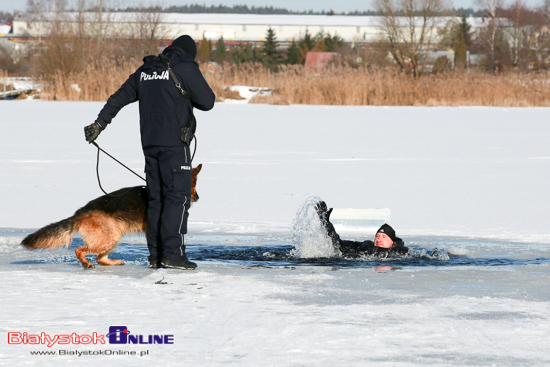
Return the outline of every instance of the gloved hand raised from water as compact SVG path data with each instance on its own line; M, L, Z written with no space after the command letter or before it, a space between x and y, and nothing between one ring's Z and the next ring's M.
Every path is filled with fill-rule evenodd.
M322 221L329 222L330 215L333 209L333 208L328 209L327 204L323 201L319 201L315 206L315 208L319 217Z
M99 135L103 129L100 124L96 121L95 122L89 125L84 128L86 141L90 143L94 141Z

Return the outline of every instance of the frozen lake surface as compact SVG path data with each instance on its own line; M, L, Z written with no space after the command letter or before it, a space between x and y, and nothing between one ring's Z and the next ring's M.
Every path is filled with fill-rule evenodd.
M153 270L146 267L147 251L143 236L126 236L110 257L124 260L127 265L83 270L73 251L83 243L78 236L69 250L27 251L18 246L24 236L45 225L65 218L100 193L95 176L95 149L84 142L82 127L92 121L103 104L27 101L0 102L4 120L0 136L2 196L0 218L1 330L0 365L79 365L85 363L148 365L152 364L201 366L238 365L302 366L306 365L463 366L513 366L550 364L550 290L550 193L549 109L457 108L392 108L301 106L217 105L212 112L199 114L199 145L195 162L204 164L197 187L201 198L191 209L187 241L189 257L199 264L197 271ZM324 199L329 206L344 208L390 208L392 225L412 252L405 258L382 259L337 256L321 242L297 243L292 229L299 207L314 195ZM8 344L8 333L49 334L107 334L112 325L125 325L133 335L173 334L175 344L69 345ZM97 141L102 147L140 173L144 167L139 145L136 104L125 108ZM115 189L142 183L102 155L100 170L104 187ZM376 228L337 228L343 239L372 240Z
M109 325L126 325L133 333L152 334L164 333L176 335L177 349L167 345L81 346L18 346L2 344L0 351L6 365L66 365L98 360L106 364L148 365L161 359L167 365L179 365L184 358L189 365L332 365L338 361L347 365L378 364L396 366L444 365L449 366L488 366L544 365L550 362L547 349L550 331L549 313L550 245L450 237L411 237L408 245L419 251L427 250L426 255L404 259L320 258L295 258L288 238L269 236L190 235L188 253L200 265L196 271L152 270L146 267L146 244L123 242L110 258L125 260L126 265L83 270L72 249L81 244L78 238L71 249L52 252L31 252L14 245L19 239L9 236L3 237L0 249L4 297L2 327L5 333L12 331L59 333L106 333ZM113 350L147 352L148 356L30 356L31 351L67 351L94 352ZM435 246L451 252L447 260L432 259L429 255Z

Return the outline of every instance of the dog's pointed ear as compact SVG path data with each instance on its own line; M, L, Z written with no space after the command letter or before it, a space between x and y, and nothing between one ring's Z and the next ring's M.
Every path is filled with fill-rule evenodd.
M198 166L193 169L193 173L196 175L200 172L202 168L202 164L199 164Z

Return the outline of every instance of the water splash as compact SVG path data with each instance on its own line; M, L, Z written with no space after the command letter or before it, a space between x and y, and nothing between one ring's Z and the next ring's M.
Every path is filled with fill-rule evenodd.
M450 248L449 247L448 253L455 256L466 256L469 254L469 250L464 248L454 247L454 246Z
M450 259L449 255L445 249L434 248L430 251L423 248L417 249L419 248L409 248L409 251L406 256L410 258L425 258L430 260L443 261L449 261Z
M444 249L440 249L436 248L434 249L433 249L430 255L429 254L430 258L431 259L439 261L448 261L451 259L450 258L446 250Z
M327 235L326 231L322 225L315 209L315 205L322 200L318 197L314 196L307 199L303 205L298 210L292 226L291 241L295 248L291 251L291 255L296 258L324 258L337 257L341 256L340 251L333 247L331 239Z

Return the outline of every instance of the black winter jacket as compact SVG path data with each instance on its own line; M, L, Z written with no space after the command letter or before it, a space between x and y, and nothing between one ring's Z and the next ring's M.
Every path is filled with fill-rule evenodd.
M170 66L175 73L182 86L190 94L190 100L184 98L177 89L167 70L169 68L156 56L148 56L143 59L144 62L110 98L100 112L97 121L104 129L123 107L128 104L139 100L141 141L143 148L163 146L180 146L181 128L185 126L191 117L189 102L192 106L204 111L212 109L215 101L215 96L200 71L191 54L187 51L175 46L169 46L163 52L170 60Z
M369 240L361 242L345 240L341 240L339 235L337 234L333 225L330 221L325 221L323 220L329 237L331 238L333 245L337 248L344 254L362 254L373 255L377 257L388 257L398 255L403 255L408 252L408 248L404 246L404 241L400 238L396 238L392 247L390 248L385 248L374 246L374 242Z

